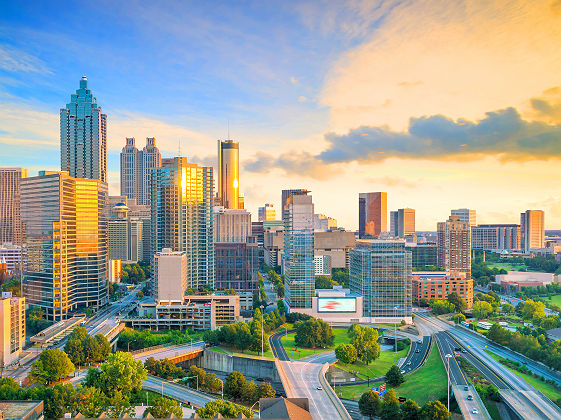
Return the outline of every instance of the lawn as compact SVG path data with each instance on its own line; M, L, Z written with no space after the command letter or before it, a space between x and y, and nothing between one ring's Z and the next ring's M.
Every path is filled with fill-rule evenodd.
M247 350L243 353L234 348L229 346L222 345L220 346L214 347L207 349L219 353L242 357L257 358L261 358L261 351L255 352ZM269 349L269 350L264 352L264 358L274 359L273 352Z
M559 306L561 306L561 294L557 295L554 295L550 297L545 297L541 298L543 299L548 303L553 304Z
M344 364L340 362L336 364L337 367L348 372L355 372L360 377L364 379L371 378L375 378L386 374L386 373L392 365L396 364L400 358L404 358L408 355L409 345L405 349L395 353L392 351L380 351L380 357L369 365L359 362L352 364Z
M553 401L555 401L561 398L561 391L557 389L552 385L545 382L528 374L523 373L509 367L510 366L504 366L519 377L523 379L536 389L544 394L548 398ZM486 350L484 351L496 360L500 362L505 359L490 351Z
M347 335L347 329L343 329L333 328L334 338L334 344L332 347L324 349L319 348L314 350L315 349L301 348L297 348L294 343L295 333L290 333L281 337L281 343L290 359L299 359L308 356L332 350L340 344L345 343L349 343L350 341Z
M498 263L488 263L488 267L491 268L504 269L508 271L518 271L522 269L526 269L528 271L535 271L524 264L502 263L496 262Z
M439 354L437 346L433 345L431 352L427 360L423 366L412 374L405 376L406 380L402 385L395 389L398 396L402 396L415 401L421 406L430 400L436 400L446 396L447 378L446 371ZM368 385L340 386L336 390L337 394L344 398L351 399L359 399L362 394L367 391L373 386L379 387L380 383Z

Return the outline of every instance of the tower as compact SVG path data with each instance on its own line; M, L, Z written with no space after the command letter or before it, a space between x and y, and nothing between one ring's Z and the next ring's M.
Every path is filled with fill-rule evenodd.
M232 140L226 140L224 141L218 140L218 198L222 206L228 209L234 209L243 208L240 202L239 183L239 143Z

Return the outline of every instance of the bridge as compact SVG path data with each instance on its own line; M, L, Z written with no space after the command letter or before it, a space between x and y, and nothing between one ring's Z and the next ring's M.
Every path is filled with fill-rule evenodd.
M133 355L135 360L139 360L143 363L149 358L153 358L156 360L168 359L175 364L194 359L202 354L206 344L202 341L198 341L191 344L186 344L170 346L156 346L151 348L139 350L131 352Z

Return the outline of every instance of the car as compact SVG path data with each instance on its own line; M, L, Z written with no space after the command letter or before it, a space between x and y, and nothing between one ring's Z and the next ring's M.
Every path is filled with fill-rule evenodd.
M469 386L464 386L464 391L468 391L469 390Z
M471 401L472 399L473 401L473 397L471 394L467 396L467 400Z
M417 349L416 348L415 353L420 353L420 351L421 350Z
M479 411L476 409L474 409L470 412L473 414L479 414Z
M322 390L323 390L322 386L318 386L316 389L321 391Z
M407 364L407 366L410 366L412 363L410 360Z
M256 381L263 382L264 382L264 379L262 378L256 378Z
M401 374L405 374L406 373L405 370L401 370Z

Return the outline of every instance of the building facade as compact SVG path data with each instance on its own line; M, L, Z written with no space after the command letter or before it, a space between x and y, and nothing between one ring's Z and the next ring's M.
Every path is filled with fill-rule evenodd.
M25 298L21 297L13 297L11 292L2 292L0 299L0 368L4 368L15 363L19 360L26 339L25 310Z
M214 238L215 242L246 242L252 234L251 213L243 209L227 209L223 207L214 207Z
M331 276L331 257L328 255L314 255L315 276Z
M336 231L324 232L314 232L314 251L315 255L324 255L330 257L331 268L349 269L349 253L351 249L355 247L356 241L354 232L335 230Z
M13 273L21 273L26 270L27 260L27 254L25 246L16 245L9 243L5 243L0 245L0 262L4 262L6 265L6 271Z
M215 272L214 267L213 189L213 167L202 167L195 164L188 163L186 157L176 157L170 163L152 171L152 195L151 204L152 208L151 229L151 252L157 253L168 247L174 251L184 251L187 259L187 287L196 290L201 286L214 287Z
M406 249L410 251L412 255L412 267L418 269L425 270L431 267L438 267L437 256L437 243L422 243L406 242Z
M26 295L28 303L44 309L47 320L59 321L66 318L68 313L87 306L100 306L107 302L108 259L107 183L94 179L76 179L63 172L41 171L38 176L24 179L21 188L22 204L21 215L26 227L27 245L27 272L25 278Z
M350 250L350 260L349 279L350 291L363 297L363 315L373 322L400 322L404 320L408 323L412 323L412 278L411 253L405 248L405 241L399 240L358 240L356 248Z
M388 218L387 211L387 192L371 192L369 193L359 193L359 238L378 238L382 232L388 232L387 223Z
M326 232L337 228L337 220L322 214L314 214L314 230L317 232Z
M501 250L513 251L520 250L521 242L520 226L515 224L489 224L485 225L472 226L471 230L471 249L495 251L503 251Z
M435 272L413 272L413 299L418 303L422 298L429 302L433 299L446 300L449 294L455 292L465 301L469 310L473 305L473 280L467 279L465 273Z
M390 235L395 238L408 238L415 235L415 210L410 208L399 209L390 213Z
M258 210L258 221L261 222L268 221L272 221L276 220L276 212L273 204L266 203L263 207L259 207Z
M275 267L281 264L284 251L284 229L280 229L278 230L271 230L264 233L264 263L269 266Z
M146 138L146 145L142 150L138 150L135 144L135 138L126 138L126 143L122 150L120 157L120 164L121 194L135 200L140 205L150 205L151 193L151 171L162 166L162 162L161 155L157 147L155 138Z
M541 210L528 210L521 214L520 233L521 231L521 248L526 252L531 249L535 249L544 248L545 239L544 216L544 212Z
M80 86L76 93L71 95L71 100L65 107L60 110L61 165L61 170L68 172L71 177L81 179L96 179L107 183L107 116L102 111L88 86L88 80L84 75L80 81Z
M437 225L437 258L438 266L442 268L446 271L455 272L466 273L466 278L471 280L471 230L469 222L461 222L458 216L450 216L446 222L439 222Z
M183 298L187 289L187 259L184 251L173 251L166 247L162 251L154 255L154 297L157 303L168 302L183 302Z
M296 193L287 198L286 205L283 210L284 228L284 259L283 270L285 277L285 295L287 303L291 310L311 309L315 286L314 245L314 236L313 223L314 207L311 196L306 192Z
M24 230L21 222L20 211L20 191L21 179L28 177L28 170L21 168L14 168L2 167L0 170L0 244L9 243L16 245L22 245L25 243Z
M217 242L215 245L215 261L216 265L215 290L225 290L232 289L238 292L257 292L259 288L258 283L259 255L257 243L237 242L239 243L227 242Z
M463 208L461 209L455 209L451 210L451 216L458 216L460 222L464 222L469 223L470 228L471 227L476 226L476 210L472 209Z
M218 139L218 178L217 182L218 188L218 196L220 205L228 209L236 209L243 208L240 198L239 185L239 143L231 140L222 141Z

